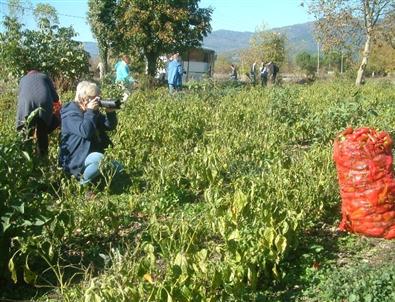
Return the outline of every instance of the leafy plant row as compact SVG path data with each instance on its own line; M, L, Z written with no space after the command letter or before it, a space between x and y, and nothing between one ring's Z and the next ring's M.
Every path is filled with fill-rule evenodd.
M41 233L56 246L64 267L72 262L70 255L80 255L80 268L86 278L77 285L61 287L61 294L65 300L106 301L209 301L252 300L266 288L280 282L287 273L283 262L297 249L301 236L318 221L335 214L329 210L340 203L336 175L332 161L332 139L347 126L369 126L391 131L394 112L392 101L395 95L391 86L385 83L366 86L358 90L345 83L333 82L302 86L278 87L263 89L237 86L233 87L219 87L214 83L204 83L201 90L195 84L190 90L171 98L165 90L134 92L120 113L118 131L113 136L114 146L106 155L123 162L127 173L110 186L105 185L94 200L87 202L74 182L63 178L60 174L51 178L44 174L42 179L54 181L55 190L48 195L48 204L59 202L68 209L70 220L66 223L61 244ZM51 156L57 154L56 146L52 145ZM17 164L10 159L8 163L11 167ZM55 221L62 221L54 212Z

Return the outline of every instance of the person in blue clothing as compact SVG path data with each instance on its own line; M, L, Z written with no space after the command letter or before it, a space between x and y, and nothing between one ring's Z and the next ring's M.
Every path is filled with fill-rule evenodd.
M117 125L117 119L116 112L112 109L106 109L106 114L99 113L99 106L100 94L98 86L94 83L83 81L78 84L74 103L73 101L63 106L61 110L61 133L59 163L66 173L74 176L80 180L80 184L84 184L91 183L100 173L100 167L104 154L106 148L112 144L110 139L106 132L115 129ZM113 161L112 165L115 172L119 172L122 168L119 163Z
M170 63L169 61L167 69L168 79L169 91L172 95L175 91L177 91L181 90L182 86L182 81L183 69L182 65L180 61L179 53L175 53L171 58Z
M130 60L129 56L125 55L123 55L121 60L118 61L115 65L116 78L115 82L119 84L123 89L124 92L123 97L123 101L125 101L129 97L132 86L135 81L132 76L131 73L129 65L130 61Z

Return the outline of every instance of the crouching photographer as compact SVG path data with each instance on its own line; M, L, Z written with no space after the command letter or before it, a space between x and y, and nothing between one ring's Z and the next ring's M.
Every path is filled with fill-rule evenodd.
M84 81L77 85L75 101L64 105L61 111L61 134L59 162L65 172L76 177L83 184L90 183L99 176L105 149L112 144L109 137L106 132L116 129L117 123L117 118L115 109L120 107L112 101L109 103L100 100L100 92L98 87L95 83ZM122 166L114 160L110 165L116 173L122 171ZM105 115L98 110L100 106L105 107Z

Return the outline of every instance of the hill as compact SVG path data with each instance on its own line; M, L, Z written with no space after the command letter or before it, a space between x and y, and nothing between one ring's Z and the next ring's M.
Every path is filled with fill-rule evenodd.
M254 33L252 32L243 32L227 30L216 30L203 39L203 46L215 50L218 54L225 53L233 53L241 49L248 47L249 41ZM288 50L290 54L305 51L312 53L316 51L316 43L313 36L313 23L311 22L272 29L270 31L280 32L286 35L288 39ZM94 57L98 55L97 43L92 42L85 42L84 45L85 49Z
M279 28L275 28L270 31L278 32L286 35L288 40L288 50L289 54L293 53L297 53L302 51L306 51L310 53L314 53L317 48L317 44L314 38L313 32L314 28L314 22L307 22L309 23L298 24Z
M226 30L216 30L203 39L203 46L214 50L218 53L229 53L248 47L249 42L254 33L252 32L242 32ZM309 23L297 24L295 25L271 29L270 31L282 33L287 37L288 49L290 53L297 53L301 51L315 52L316 48L316 43L313 36L313 22L307 22Z
M203 42L203 46L214 50L218 53L230 52L242 49L247 47L251 38L253 34L252 32L242 32L226 30L218 30L214 31L204 38Z
M99 54L98 46L96 42L83 42L84 45L84 49L89 53L92 58L97 57Z

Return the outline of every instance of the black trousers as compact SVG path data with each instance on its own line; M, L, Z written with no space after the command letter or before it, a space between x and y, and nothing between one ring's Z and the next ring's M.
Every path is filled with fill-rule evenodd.
M261 76L261 84L262 86L266 86L267 84L267 76Z
M31 137L35 137L36 139L37 145L36 149L39 156L46 156L48 153L49 140L48 135L54 131L60 124L60 120L55 116L53 116L51 122L52 123L48 126L42 119L38 118L34 121L33 122L29 131L29 136Z

